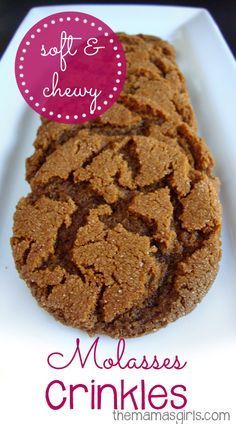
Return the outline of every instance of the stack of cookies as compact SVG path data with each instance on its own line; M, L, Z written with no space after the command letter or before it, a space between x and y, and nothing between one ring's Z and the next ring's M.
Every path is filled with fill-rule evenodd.
M159 329L192 310L207 292L217 273L220 254L221 206L218 197L218 180L212 176L213 160L205 143L197 134L195 119L188 95L184 78L176 64L174 50L169 44L156 37L140 35L132 36L121 33L119 37L125 51L127 63L127 73L125 86L117 102L104 115L83 125L66 125L44 120L38 131L34 144L36 152L27 160L26 175L31 188L29 195L19 201L15 212L13 235L11 241L16 267L40 305L65 324L85 330L90 334L105 333L115 337L133 337Z

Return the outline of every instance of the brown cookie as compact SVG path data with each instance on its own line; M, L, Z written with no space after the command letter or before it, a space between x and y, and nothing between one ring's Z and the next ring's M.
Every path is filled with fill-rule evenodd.
M34 144L35 152L27 161L27 178L32 190L28 196L20 200L15 211L13 235L11 242L16 265L19 272L40 304L63 323L86 330L91 334L98 333L127 337L137 336L160 328L192 310L207 292L217 273L220 255L221 206L218 197L218 180L212 176L213 160L204 141L197 136L196 123L189 99L184 78L176 64L174 50L167 42L153 36L119 34L127 58L127 76L125 86L117 102L106 113L95 120L82 125L63 125L44 119Z

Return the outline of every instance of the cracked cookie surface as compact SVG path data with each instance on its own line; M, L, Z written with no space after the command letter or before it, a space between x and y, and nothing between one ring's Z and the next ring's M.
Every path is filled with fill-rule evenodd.
M14 217L13 237L11 241L16 267L40 304L63 323L86 330L90 334L105 333L115 337L133 337L159 329L192 310L208 291L217 273L220 256L221 207L218 196L218 179L212 175L213 159L204 141L197 135L196 122L187 91L184 78L176 64L174 50L168 43L156 37L142 35L132 36L121 33L119 37L123 45L127 61L127 75L124 88L117 102L104 114L94 120L82 125L59 124L52 121L43 120L34 143L35 151L26 164L26 177L31 187L29 195L19 201Z

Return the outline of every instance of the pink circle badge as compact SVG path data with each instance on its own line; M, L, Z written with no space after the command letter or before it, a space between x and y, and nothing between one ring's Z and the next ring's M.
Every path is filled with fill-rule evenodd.
M21 42L16 55L15 66L16 81L22 95L31 108L41 115L49 119L63 123L81 123L96 118L110 108L117 99L123 87L126 74L126 64L124 52L118 37L106 24L95 17L84 13L76 12L61 12L49 16L41 20L29 30Z

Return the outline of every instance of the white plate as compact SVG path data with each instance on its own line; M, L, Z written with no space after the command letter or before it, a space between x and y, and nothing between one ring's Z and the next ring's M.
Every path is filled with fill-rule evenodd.
M0 238L0 315L1 347L0 374L3 386L1 413L4 424L15 422L30 421L34 415L34 422L42 416L50 416L51 423L67 414L70 422L95 417L98 423L109 423L113 421L109 407L99 413L92 412L80 403L79 412L65 410L49 412L44 400L44 390L50 379L59 378L72 382L95 379L100 382L115 382L128 376L131 383L147 377L154 385L157 381L174 385L176 379L189 386L189 408L227 409L233 406L233 388L230 393L228 377L235 369L234 361L230 364L235 354L236 342L235 332L236 326L235 300L236 296L236 272L234 262L236 247L236 188L235 101L236 77L234 60L214 21L206 10L193 8L152 6L66 6L34 8L27 15L12 40L0 63L0 128L1 132L0 153ZM177 60L187 79L192 101L198 120L200 133L206 140L216 159L216 173L222 181L221 195L224 209L223 256L218 276L208 295L192 313L156 333L127 341L129 356L158 354L162 357L176 354L189 361L187 369L176 376L176 372L154 372L143 371L126 373L111 371L81 370L75 366L71 372L67 370L58 374L49 369L45 359L51 351L73 352L76 337L80 337L84 349L90 345L91 339L83 332L61 325L38 306L23 282L19 278L14 265L9 244L12 224L12 216L18 199L30 190L24 181L25 159L33 152L32 145L40 119L27 105L19 93L14 76L14 60L17 48L26 31L39 20L48 15L65 10L83 11L94 15L103 20L115 30L137 33L143 32L160 36L171 41L177 49ZM101 336L100 356L113 355L116 342L107 337ZM216 371L219 385L214 383Z

